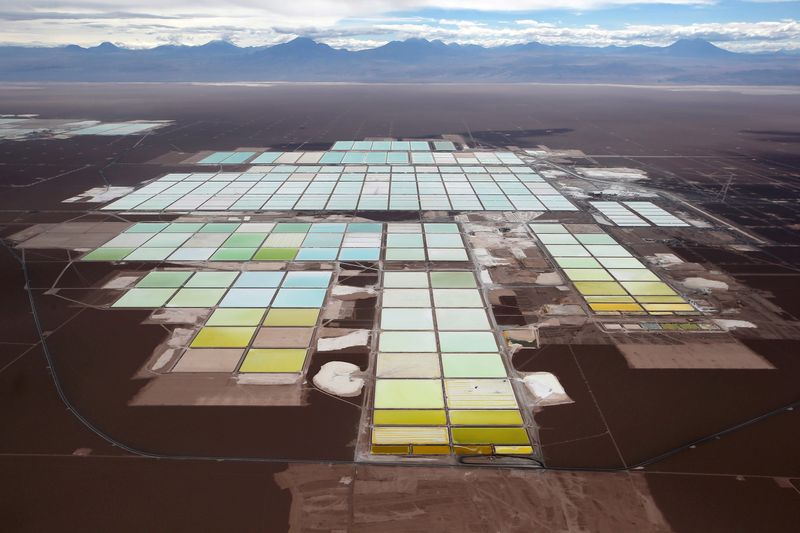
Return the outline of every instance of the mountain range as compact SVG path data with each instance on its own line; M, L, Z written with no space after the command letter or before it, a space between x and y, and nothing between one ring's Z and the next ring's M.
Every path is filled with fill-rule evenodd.
M355 51L336 49L308 38L300 37L286 43L264 47L239 47L227 41L213 41L201 46L166 45L148 49L127 49L108 43L86 48L75 45L51 48L14 46L0 46L0 81L160 82L167 81L207 82L262 81L422 82L509 82L800 85L800 56L786 52L764 53L733 53L702 39L681 39L668 46L592 47L532 43L495 47L452 44L422 39L394 41L376 48Z

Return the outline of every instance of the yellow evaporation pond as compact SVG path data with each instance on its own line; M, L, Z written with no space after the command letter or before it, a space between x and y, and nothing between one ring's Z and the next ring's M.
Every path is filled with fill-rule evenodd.
M319 309L277 308L270 309L264 322L264 326L312 326L316 325L319 314Z
M522 425L523 421L520 412L516 410L449 410L450 421L452 425L475 425L479 426L490 425L508 426L509 425Z
M419 426L426 425L446 425L445 410L387 410L379 409L374 411L373 416L373 424L378 425L415 425Z
M498 379L445 379L445 385L448 407L452 409L514 409L518 407L512 387L508 380Z
M584 295L625 295L627 294L622 286L615 282L575 282L574 285L579 292Z
M621 312L645 312L640 305L633 303L593 303L589 305L593 311L600 312L618 311Z
M674 295L676 292L663 282L623 282L621 283L630 294L635 295Z
M585 300L590 303L636 303L633 297L625 295L626 296L584 296Z
M249 349L240 369L241 373L296 373L302 370L306 357L306 349Z
M372 445L371 448L371 453L374 454L404 455L408 455L409 451L409 446L396 446L376 445Z
M495 446L494 449L496 454L506 454L525 455L529 455L533 453L533 447L529 446L500 445L501 446Z
M646 269L636 268L630 269L610 269L611 274L619 281L660 281L658 277L652 272Z
M412 446L412 455L450 455L450 446L423 445L425 446Z
M449 440L446 427L438 427L434 426L424 427L409 427L379 426L372 429L372 444L449 444Z
M613 279L609 273L604 269L582 268L577 269L565 268L564 271L568 278L573 281L613 281Z
M440 380L416 379L378 379L375 386L374 407L377 408L440 409L444 407L444 402Z
M264 309L252 308L221 308L214 311L206 323L207 326L258 326L264 314Z
M249 343L255 331L256 327L203 327L191 343L191 348L229 348L246 347Z
M512 444L521 445L530 444L526 430L520 427L510 428L490 428L460 427L451 429L454 444Z
M689 304L643 304L643 307L649 312L693 312L696 310Z
M674 296L639 296L635 299L640 303L678 303L682 304L686 303L684 299L680 296L676 295Z
M494 452L491 446L465 446L454 446L453 448L454 452L458 455L490 455Z

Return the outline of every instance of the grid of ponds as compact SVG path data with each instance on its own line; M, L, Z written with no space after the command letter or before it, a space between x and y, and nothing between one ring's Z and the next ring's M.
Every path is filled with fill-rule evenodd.
M305 368L308 352L312 345L321 308L325 300L332 276L332 271L274 272L261 271L233 272L224 271L206 272L172 270L149 272L113 304L112 308L211 308L212 312L173 366L171 372L224 372L284 374L298 374Z
M687 227L687 223L664 210L651 202L637 201L616 202L612 201L595 201L590 204L617 225L625 227L646 227L652 224L661 227Z
M335 142L331 150L338 151L362 150L371 151L429 151L432 149L439 151L452 151L457 150L453 142L447 141L433 140L435 141L339 141Z
M557 223L530 223L529 227L543 247L552 257L593 311L598 314L645 314L658 315L681 314L698 314L696 309L608 234L602 232L590 233L573 233L568 226Z
M447 141L433 141L435 152L431 152L430 142L423 141L338 141L330 151L251 151L243 150L214 152L202 158L196 164L209 164L218 165L251 163L256 164L269 164L273 163L290 164L296 163L311 164L367 163L378 164L407 164L411 163L426 164L442 162L454 164L462 161L468 164L524 164L517 156L510 152L455 152L455 146Z
M629 208L648 220L653 224L662 227L687 227L687 223L657 206L651 202L641 201L627 201L623 203Z
M378 261L382 258L387 261L468 261L468 256L458 225L454 223L330 223L186 222L140 222L80 258L84 261L314 261Z
M404 455L497 454L531 454L532 448L481 291L472 271L384 271L371 417L370 450L373 454Z
M165 211L353 210L505 210L538 211L552 210L573 211L578 209L528 166L400 166L320 166L272 165L252 168L247 172L179 173L168 174L103 207L104 210Z
M164 123L137 123L124 122L120 123L103 123L96 125L70 131L70 135L98 135L103 136L130 135L144 132L164 126Z

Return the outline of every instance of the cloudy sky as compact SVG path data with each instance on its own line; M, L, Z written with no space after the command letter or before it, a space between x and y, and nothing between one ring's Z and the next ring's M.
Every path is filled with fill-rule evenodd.
M91 46L107 41L135 49L166 44L203 44L211 40L225 39L243 47L282 43L298 36L307 36L339 48L360 49L378 46L392 40L416 37L490 46L536 41L548 44L576 44L593 46L646 44L663 46L683 37L702 37L733 51L800 50L800 0L549 0L169 0L3 0L0 4L0 43L45 46L72 44Z

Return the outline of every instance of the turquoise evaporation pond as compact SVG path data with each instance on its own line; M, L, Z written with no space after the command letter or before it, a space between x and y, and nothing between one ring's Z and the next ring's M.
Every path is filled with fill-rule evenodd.
M229 290L218 306L228 308L265 308L270 305L276 292L275 288L250 288L242 289L234 288Z
M326 289L312 289L286 288L280 290L272 304L272 307L287 308L320 308L324 302L327 291Z
M330 282L331 276L331 272L288 272L282 287L301 288L323 288L328 286Z
M234 284L234 287L241 288L274 288L279 286L284 277L284 272L243 272L239 277Z

